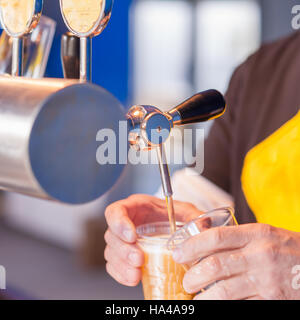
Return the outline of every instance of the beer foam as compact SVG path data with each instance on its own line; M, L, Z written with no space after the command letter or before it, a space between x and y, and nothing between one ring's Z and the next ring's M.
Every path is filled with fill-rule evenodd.
M168 234L156 234L139 240L138 243L145 255L145 262L142 271L142 279L144 295L146 300L157 300L161 299L166 300L191 300L194 296L185 292L182 284L185 271L186 273L184 266L176 263L172 257L172 252L168 249L166 245L170 235Z
M171 254L167 247L167 242L171 235L167 234L155 234L154 236L150 235L145 239L139 239L138 243L143 250L144 252L155 254L155 253L160 254L162 253L167 254Z

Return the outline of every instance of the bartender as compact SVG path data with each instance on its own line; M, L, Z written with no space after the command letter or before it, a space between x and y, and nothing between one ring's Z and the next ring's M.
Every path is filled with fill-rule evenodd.
M272 43L265 45L234 71L226 96L228 109L223 117L215 121L205 145L205 167L203 176L232 195L235 203L236 214L240 226L213 228L190 239L173 252L173 257L179 264L202 259L186 273L183 283L185 290L190 293L198 293L202 289L217 281L216 285L197 295L194 299L300 299L300 276L296 274L300 269L300 112L300 32ZM105 235L107 245L105 252L108 273L121 284L129 286L136 286L141 278L141 267L144 261L143 252L137 247L135 226L141 223L155 221L167 216L164 201L148 195L133 195L127 199L119 201L109 206L106 211L106 218L109 227ZM176 215L188 220L202 213L191 204L180 202L175 202Z

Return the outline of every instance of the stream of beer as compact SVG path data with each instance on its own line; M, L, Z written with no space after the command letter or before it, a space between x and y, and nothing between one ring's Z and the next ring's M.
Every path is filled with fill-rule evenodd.
M176 230L176 223L175 212L174 208L173 197L171 196L166 196L166 202L167 206L168 216L170 227L171 234L173 234Z

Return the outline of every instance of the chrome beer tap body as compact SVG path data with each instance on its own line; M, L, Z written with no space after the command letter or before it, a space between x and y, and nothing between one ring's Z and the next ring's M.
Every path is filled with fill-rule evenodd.
M129 128L129 144L137 151L156 149L157 154L163 191L166 199L169 218L172 233L176 230L176 225L173 201L173 192L171 184L171 180L167 161L164 148L164 144L169 137L174 126L207 121L221 116L225 111L226 103L222 94L215 90L209 90L197 94L182 103L168 112L163 112L155 106L134 106L128 111L127 116Z

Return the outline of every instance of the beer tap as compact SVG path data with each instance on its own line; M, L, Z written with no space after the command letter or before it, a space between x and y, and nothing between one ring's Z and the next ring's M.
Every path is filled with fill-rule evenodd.
M88 0L84 1L64 0L60 0L60 6L62 15L65 23L71 33L80 39L80 81L82 82L91 81L92 57L92 37L99 35L105 28L110 20L113 3L113 0Z
M28 34L37 26L42 10L43 0L0 0L0 23L7 34L13 38L13 50L12 77L0 76L0 189L71 204L83 204L97 199L109 190L118 180L125 166L124 161L97 161L98 145L102 138L99 130L107 128L119 137L123 134L119 121L125 120L125 110L116 98L102 88L87 81L91 79L91 38L101 33L109 21L114 0L59 0L63 17L71 33L64 35L62 39L62 56L65 77L76 79L80 77L81 83L77 80L55 79L25 79L17 76L22 75L23 63L23 37ZM138 150L147 150L156 149L164 193L166 197L170 220L174 221L173 194L168 165L164 149L164 145L174 126L205 121L221 116L225 109L225 102L223 96L215 90L209 90L194 96L168 112L164 112L153 106L132 106L127 115L129 130L128 135L130 145ZM116 146L115 154L116 160L124 150Z
M98 86L88 83L79 84L77 80L53 79L25 79L21 77L8 77L2 76L0 82L0 189L26 194L31 196L54 200L72 204L83 204L97 199L109 190L118 180L125 166L124 161L118 161L125 151L119 147L122 142L116 139L115 162L106 161L99 163L97 156L99 141L103 141L104 136L97 137L101 129L107 128L118 137L125 135L119 121L127 119L129 144L138 150L149 150L156 148L159 159L162 181L171 217L173 216L172 193L168 165L163 150L163 145L169 137L173 126L209 120L219 116L225 111L225 102L223 96L215 90L211 90L197 94L170 111L165 113L153 106L133 106L125 117L124 107L110 93Z
M129 142L132 148L138 151L156 149L158 160L163 190L167 205L169 221L172 222L171 229L172 234L176 229L176 225L173 201L173 193L167 160L165 155L164 144L169 137L174 126L202 122L220 117L225 111L226 103L222 94L215 90L209 90L197 94L182 103L168 112L164 112L153 106L135 106L131 107L127 114L129 126Z
M0 21L2 26L5 31L12 39L12 65L11 76L22 76L23 72L23 42L24 36L28 35L37 25L41 16L43 5L43 0L34 0L23 2L25 1L13 0L2 0L0 3Z

